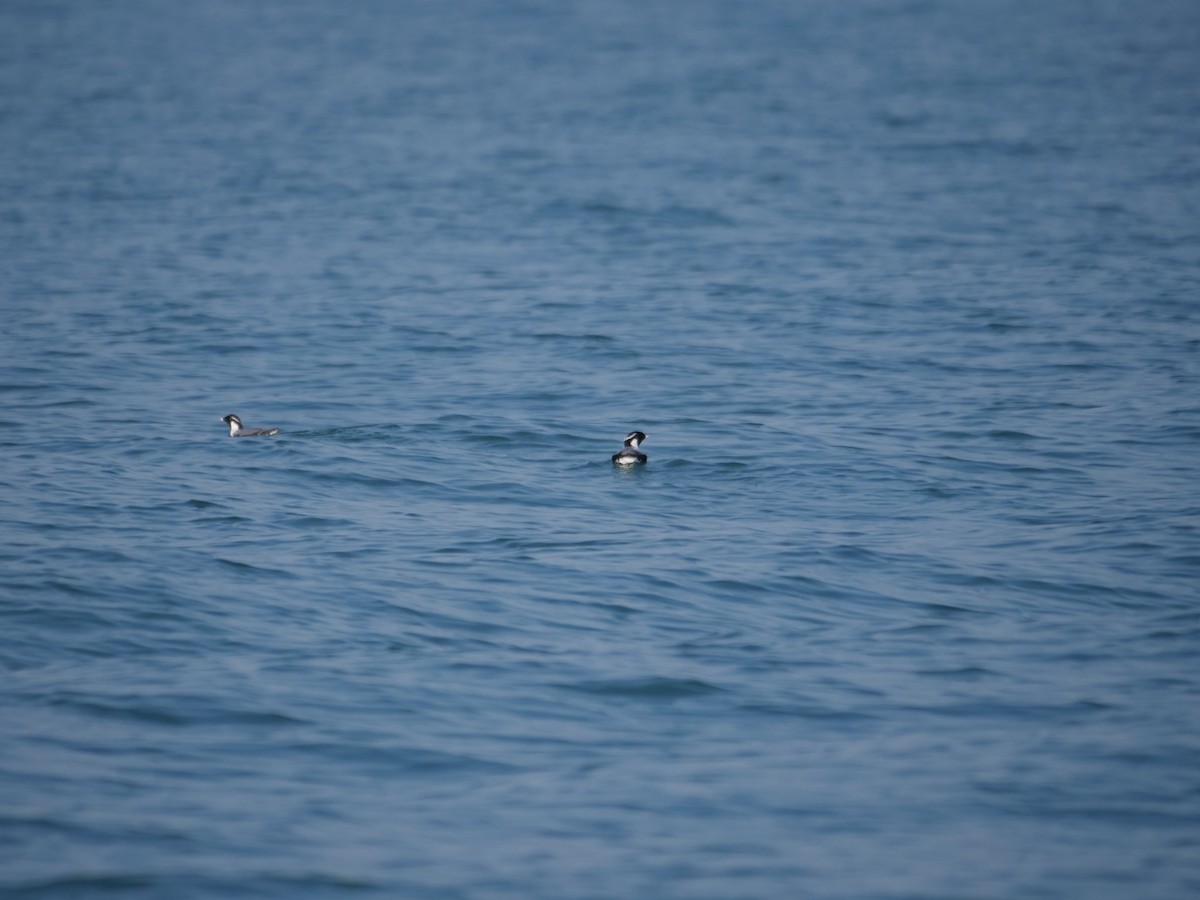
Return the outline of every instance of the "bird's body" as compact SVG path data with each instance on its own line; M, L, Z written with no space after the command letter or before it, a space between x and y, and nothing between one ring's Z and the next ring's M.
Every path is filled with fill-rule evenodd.
M228 414L221 419L229 426L229 437L266 436L276 435L279 431L279 428L248 428L244 427L239 417L235 414Z
M646 435L639 431L629 432L624 441L624 448L612 456L612 462L619 466L627 466L645 464L649 458L639 450L640 443L646 440Z

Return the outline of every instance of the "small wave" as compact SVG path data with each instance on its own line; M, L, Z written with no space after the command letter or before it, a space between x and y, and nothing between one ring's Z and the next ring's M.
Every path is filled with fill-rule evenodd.
M717 693L721 688L704 681L688 678L646 677L642 678L584 681L558 685L564 689L603 696L626 697L652 700L657 699L671 700Z

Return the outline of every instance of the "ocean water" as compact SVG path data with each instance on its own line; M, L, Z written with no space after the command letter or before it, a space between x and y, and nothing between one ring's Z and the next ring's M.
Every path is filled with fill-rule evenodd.
M17 898L1191 898L1200 892L1200 12L1191 0L507 2L7 0L0 18L0 895ZM647 431L648 466L624 472L608 461L629 429ZM220 416L281 428L276 438L229 440Z

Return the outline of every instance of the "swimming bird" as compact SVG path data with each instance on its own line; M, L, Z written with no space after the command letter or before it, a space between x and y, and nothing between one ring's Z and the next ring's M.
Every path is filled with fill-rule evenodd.
M279 428L245 428L240 418L235 414L230 414L223 417L222 420L229 426L229 437L262 436L268 436L278 434Z
M648 459L647 455L639 451L639 445L646 440L646 435L639 431L632 431L624 438L624 448L612 456L612 461L615 465L624 466L640 464L645 464Z

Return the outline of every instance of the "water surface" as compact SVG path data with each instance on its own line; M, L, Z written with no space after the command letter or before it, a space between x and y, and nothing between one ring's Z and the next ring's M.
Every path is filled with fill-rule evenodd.
M1200 424L1198 17L1191 3L577 2L161 4L65 2L0 8L0 666L1 891L11 897L850 898L1185 898L1200 890L1200 610L1197 605ZM646 467L617 471L608 459L631 428L648 432ZM271 440L229 440L220 416L281 428Z

